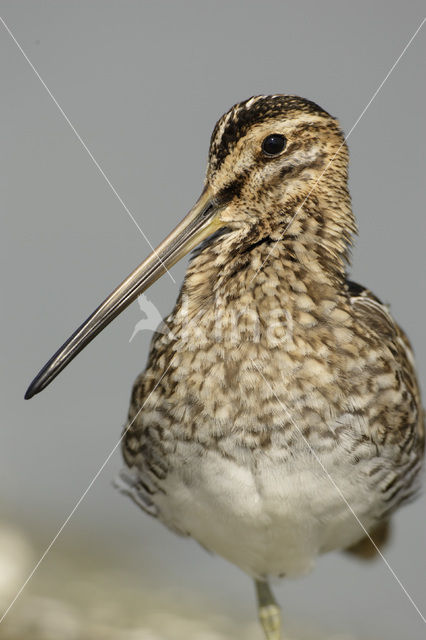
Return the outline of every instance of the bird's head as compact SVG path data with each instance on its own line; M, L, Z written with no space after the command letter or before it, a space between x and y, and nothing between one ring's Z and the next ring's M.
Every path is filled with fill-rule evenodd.
M259 240L263 237L280 238L294 221L291 233L305 233L315 225L324 225L324 207L317 205L322 196L340 210L342 228L347 223L351 228L351 221L346 219L342 207L348 203L348 197L342 197L346 190L348 157L346 144L337 120L311 101L294 96L276 95L253 97L232 107L217 123L212 134L204 194L219 208L216 223L222 223L232 230L239 230L251 238Z
M275 241L287 236L302 238L309 243L311 238L320 241L321 251L329 252L333 260L340 263L344 258L347 245L354 228L347 189L347 148L337 120L313 102L295 96L276 95L253 97L232 107L217 123L212 134L206 180L201 196L186 217L141 264L91 315L45 365L28 389L26 397L30 398L47 386L70 361L116 316L181 258L202 242L206 241L220 230L228 235L235 248L243 250L265 238Z

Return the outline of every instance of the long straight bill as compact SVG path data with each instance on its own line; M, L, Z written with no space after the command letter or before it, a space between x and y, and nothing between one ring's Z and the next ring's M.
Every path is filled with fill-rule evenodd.
M25 395L27 400L44 389L71 361L77 354L119 314L133 301L148 288L172 266L202 241L224 225L219 218L220 208L214 201L209 190L205 189L194 207L182 221L144 261L120 284L73 334L45 365L31 383Z

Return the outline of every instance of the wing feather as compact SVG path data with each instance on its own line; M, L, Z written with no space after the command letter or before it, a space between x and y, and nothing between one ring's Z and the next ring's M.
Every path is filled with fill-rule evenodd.
M393 354L400 367L401 376L407 388L410 392L417 406L419 418L418 423L418 433L424 444L425 432L425 415L421 403L420 390L418 384L413 351L407 336L395 321L390 312L389 306L385 304L367 288L352 281L346 281L347 289L351 304L360 319L368 328L372 329L381 337L386 345Z

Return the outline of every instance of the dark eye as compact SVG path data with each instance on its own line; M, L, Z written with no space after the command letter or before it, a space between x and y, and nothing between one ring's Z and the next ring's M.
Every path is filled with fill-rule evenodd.
M269 156L273 156L277 155L282 152L286 145L287 140L283 135L279 134L271 134L264 139L262 145L262 150L265 154Z

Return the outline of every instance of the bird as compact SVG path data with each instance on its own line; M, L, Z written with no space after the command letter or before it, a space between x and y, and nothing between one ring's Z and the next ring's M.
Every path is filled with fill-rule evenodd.
M368 289L349 278L351 248L357 231L348 188L348 147L338 120L312 101L291 94L255 95L231 107L218 121L211 136L206 177L201 196L184 219L140 266L109 296L53 356L30 385L26 398L42 390L110 321L181 258L193 251L176 304L164 322L168 329L153 336L146 369L135 379L127 421L121 436L124 467L119 480L121 488L138 506L179 535L192 537L205 548L229 560L254 580L259 619L267 640L281 639L281 610L270 588L270 581L309 574L320 554L343 550L363 557L377 555L386 540L393 511L417 495L424 450L424 416L412 348L386 305Z

